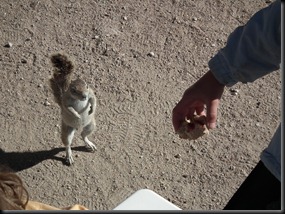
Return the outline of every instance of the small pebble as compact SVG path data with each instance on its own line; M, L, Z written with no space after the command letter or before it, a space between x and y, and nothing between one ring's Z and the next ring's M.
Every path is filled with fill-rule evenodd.
M149 51L148 56L153 57L155 56L154 52L150 52Z
M240 90L234 89L230 89L231 96L232 95L237 95L239 91Z
M230 166L229 169L231 170L235 170L235 166Z
M26 64L27 62L27 60L25 59L21 59L21 63Z
M173 157L178 158L182 157L181 156L180 154L177 154Z
M256 108L260 108L259 107L261 103L262 102L257 102L256 104Z
M193 21L197 21L198 20L197 17L193 17L192 19Z
M44 103L45 106L50 106L51 104L46 100Z
M10 42L8 42L8 43L3 46L9 48L10 48L14 45Z

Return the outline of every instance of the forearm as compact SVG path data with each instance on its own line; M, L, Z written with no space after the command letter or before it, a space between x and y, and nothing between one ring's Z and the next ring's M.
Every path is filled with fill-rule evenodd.
M219 82L228 86L231 86L238 82L252 82L261 77L271 72L279 69L281 60L281 10L280 1L277 1L268 7L258 12L248 21L246 25L237 28L228 38L227 45L216 54L209 62L209 67Z

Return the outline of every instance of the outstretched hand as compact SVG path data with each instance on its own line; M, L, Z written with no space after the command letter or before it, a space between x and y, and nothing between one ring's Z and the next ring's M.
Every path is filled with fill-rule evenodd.
M201 77L198 81L187 89L184 93L181 100L179 102L174 108L172 112L172 121L175 132L177 132L183 121L185 121L185 118L191 118L195 113L198 115L205 115L206 117L207 124L208 129L212 129L216 127L217 113L218 108L220 100L222 96L225 86L217 81L217 80L214 76L210 70L205 75Z

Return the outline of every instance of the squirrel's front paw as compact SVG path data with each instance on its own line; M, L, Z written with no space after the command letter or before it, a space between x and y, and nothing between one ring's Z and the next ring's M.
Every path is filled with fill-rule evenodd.
M91 106L90 109L88 113L89 115L93 113L93 108Z
M75 116L77 119L81 119L81 116L79 114L75 114Z

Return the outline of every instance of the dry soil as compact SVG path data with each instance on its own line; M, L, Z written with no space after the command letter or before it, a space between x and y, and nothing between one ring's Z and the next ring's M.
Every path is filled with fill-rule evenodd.
M10 166L24 181L32 199L58 207L64 207L78 203L94 210L111 210L136 191L143 188L149 188L184 210L221 210L258 161L260 153L267 145L279 122L281 97L281 80L279 70L252 83L235 85L231 88L239 91L236 95L231 95L230 88L226 88L219 110L218 127L208 135L194 141L181 140L174 133L171 120L172 109L180 99L184 91L208 70L207 63L216 52L225 45L228 35L237 27L244 24L258 10L268 5L270 1L260 0L165 0L115 0L64 0L60 1L50 0L1 0L0 9L0 131L0 162ZM73 166L64 165L65 152L60 137L60 108L54 101L48 82L53 70L50 61L50 55L63 51L73 59L76 67L76 73L86 80L94 90L98 100L96 115L97 128L90 138L97 146L97 150L94 154L87 151L77 132L72 145L75 162Z

